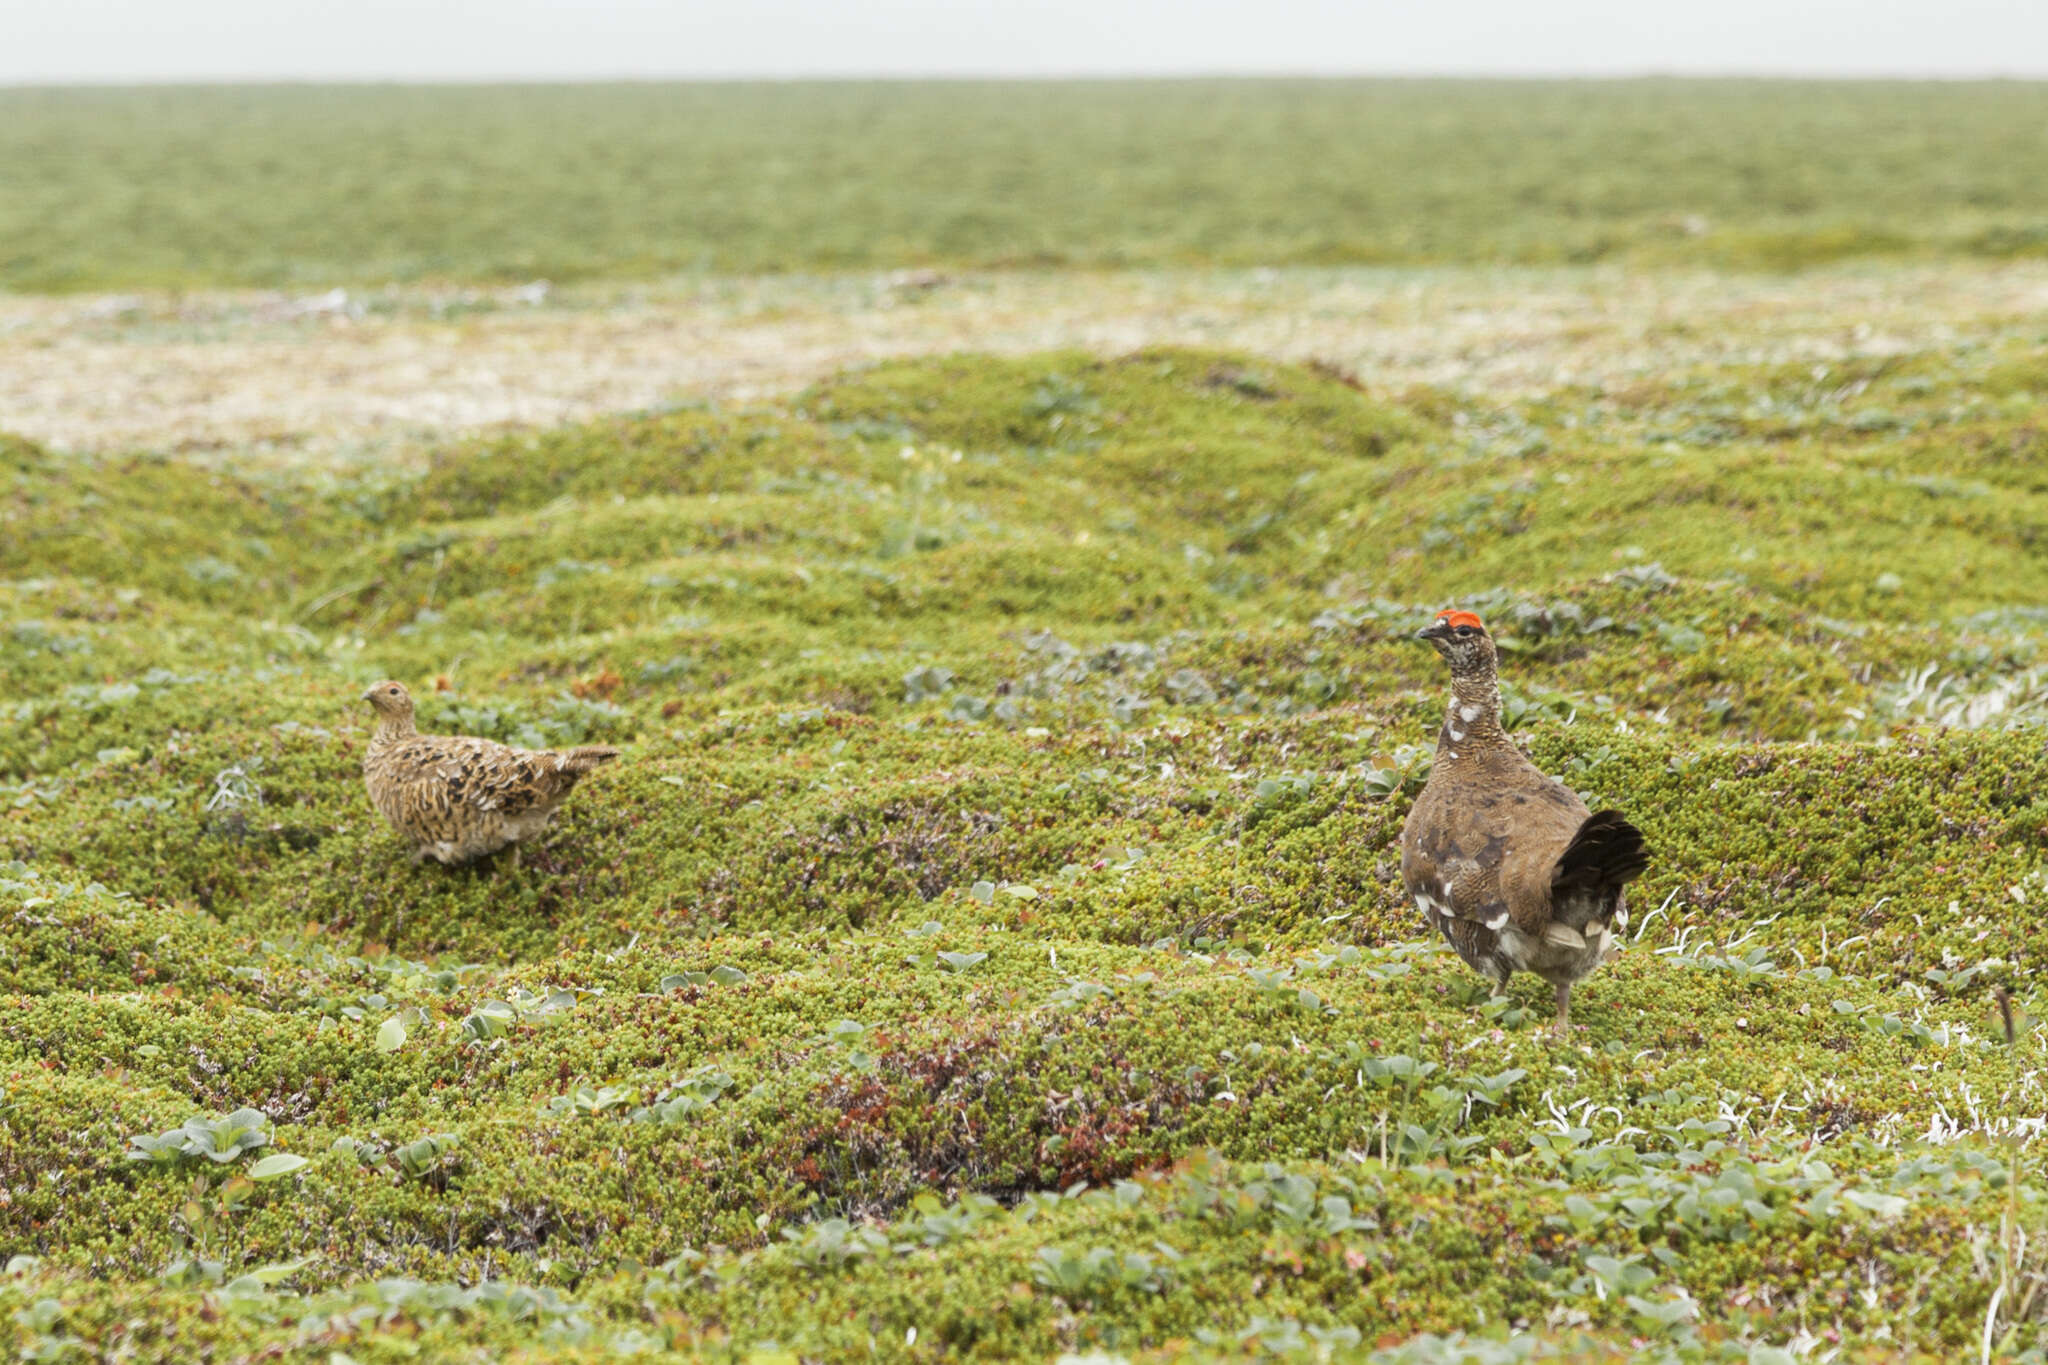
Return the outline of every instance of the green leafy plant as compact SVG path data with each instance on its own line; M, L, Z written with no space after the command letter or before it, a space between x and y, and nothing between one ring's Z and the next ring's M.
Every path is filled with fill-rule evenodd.
M242 1108L215 1119L195 1115L178 1128L155 1136L139 1135L130 1139L131 1146L127 1155L130 1161L168 1167L187 1159L202 1159L218 1165L232 1164L251 1152L272 1143L272 1129L269 1117L262 1110Z
M459 1032L466 1041L485 1042L506 1037L516 1025L562 1014L574 1009L577 1003L576 993L562 988L543 995L515 988L504 1000L486 1000L463 1018Z
M1396 748L1390 755L1377 758L1360 772L1359 780L1365 791L1372 796L1383 798L1419 792L1427 780L1434 761L1434 750L1422 745L1404 745Z
M721 1068L714 1066L701 1067L655 1093L646 1105L633 1110L630 1117L637 1122L665 1125L682 1123L702 1115L736 1084L734 1079Z
M1122 1251L1102 1245L1084 1249L1056 1246L1038 1248L1032 1267L1033 1281L1066 1299L1084 1303L1098 1303L1119 1290L1158 1295L1174 1282L1172 1266L1180 1254L1164 1244L1155 1244L1152 1252Z
M595 1117L616 1109L623 1109L636 1103L640 1093L635 1087L598 1086L598 1088L580 1087L566 1094L550 1098L540 1106L543 1116L561 1118Z
M728 964L722 964L707 971L689 971L664 976L659 985L663 992L710 985L728 986L738 984L749 979L746 972Z
M857 1226L844 1219L828 1218L797 1228L783 1229L786 1252L795 1263L813 1271L836 1271L858 1260L889 1253L892 1245L886 1233L876 1228Z

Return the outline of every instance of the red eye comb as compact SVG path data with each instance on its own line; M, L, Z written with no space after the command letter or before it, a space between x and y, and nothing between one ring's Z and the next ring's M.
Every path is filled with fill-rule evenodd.
M1483 623L1478 615L1469 611L1455 610L1446 610L1439 613L1436 619L1441 623L1451 627L1468 626L1478 629L1483 629Z

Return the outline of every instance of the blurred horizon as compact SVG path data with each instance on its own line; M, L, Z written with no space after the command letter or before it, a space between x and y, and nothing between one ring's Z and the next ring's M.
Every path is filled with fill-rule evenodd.
M2007 259L2048 255L2048 179L2038 174L2048 86L2040 83L1283 80L700 83L82 88L0 91L0 288L51 290L218 285L328 287L370 279L506 281L945 268L1637 263L1785 269L1854 257Z
M0 79L0 89L25 92L48 91L310 88L461 88L691 86L859 86L1196 84L1205 83L1385 83L1465 85L1625 85L1629 84L1911 86L2032 86L2048 84L2048 74L1749 72L1644 70L1611 72L1261 71L1097 71L1022 73L999 72L734 74L689 75L593 74L548 75L525 73L432 76L322 75L248 76L84 77L41 80Z

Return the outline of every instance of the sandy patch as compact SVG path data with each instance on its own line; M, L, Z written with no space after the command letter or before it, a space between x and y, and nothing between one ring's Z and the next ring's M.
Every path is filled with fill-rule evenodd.
M1707 364L1910 351L2033 326L2048 309L2048 265L1951 264L1833 269L1787 278L1668 272L1479 270L1324 270L1073 273L675 281L651 285L483 290L392 289L295 297L249 293L0 298L0 426L62 449L210 451L343 459L395 455L456 433L565 420L692 399L740 401L795 389L837 370L893 356L972 348L1007 353L1071 346L1111 354L1158 342L1184 342L1336 363L1382 391L1422 382L1510 396L1577 382L1608 384Z

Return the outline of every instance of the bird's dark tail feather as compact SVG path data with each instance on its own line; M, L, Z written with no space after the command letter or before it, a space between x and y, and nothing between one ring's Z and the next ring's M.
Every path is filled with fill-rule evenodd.
M1640 831L1615 810L1602 810L1589 815L1556 863L1552 879L1554 889L1595 891L1615 889L1640 876L1647 868L1650 855Z
M562 752L564 770L582 775L619 755L619 749L609 746L583 746Z

